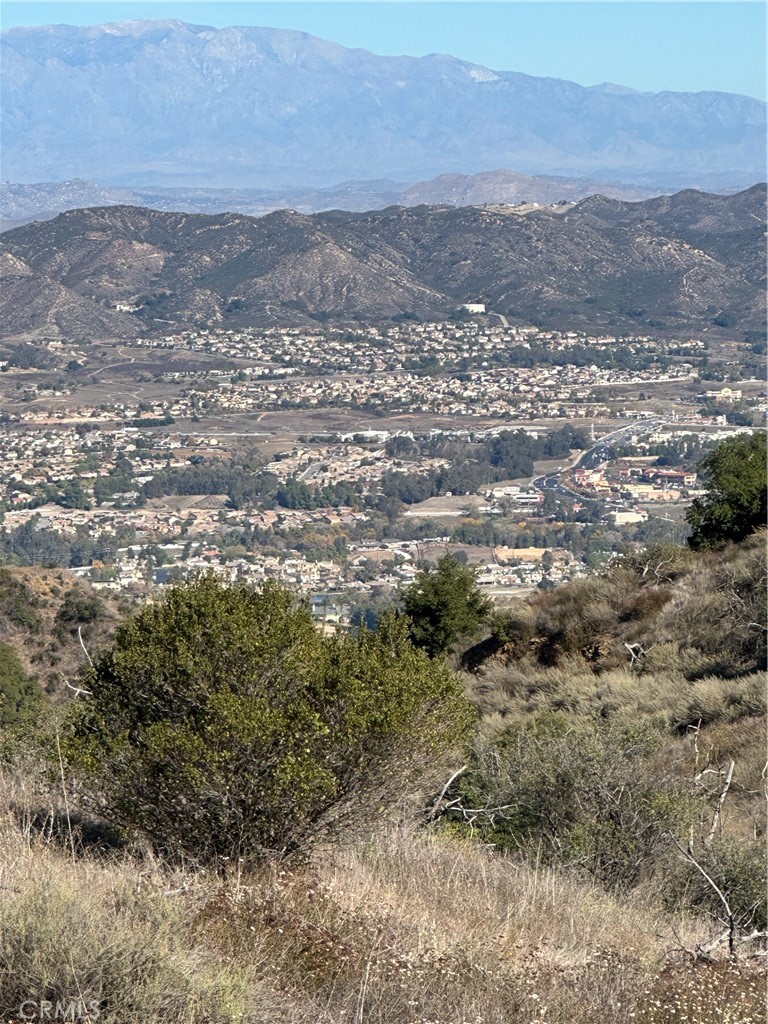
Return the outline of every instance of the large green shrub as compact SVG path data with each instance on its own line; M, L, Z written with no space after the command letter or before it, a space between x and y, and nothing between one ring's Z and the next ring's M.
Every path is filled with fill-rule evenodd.
M40 600L22 581L14 576L9 569L0 566L0 624L6 628L19 628L30 633L39 633L42 623L39 612Z
M314 626L309 611L288 591L269 583L260 591L244 586L225 587L209 574L173 588L161 602L147 605L118 629L112 646L80 684L92 693L79 699L65 748L72 765L80 769L84 797L109 820L144 831L163 851L188 854L202 860L225 856L254 859L272 852L293 851L368 808L377 810L386 799L397 798L467 734L473 715L456 677L410 644L405 621L385 617L376 633L323 637Z
M105 607L103 601L94 594L87 593L80 586L74 586L66 592L54 619L54 632L61 639L82 629L86 636L105 614Z

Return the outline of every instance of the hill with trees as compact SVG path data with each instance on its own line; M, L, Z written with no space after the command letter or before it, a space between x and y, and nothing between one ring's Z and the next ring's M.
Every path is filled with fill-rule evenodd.
M131 612L132 604L104 591L99 592L86 581L73 582L72 576L64 570L6 565L0 567L0 641L10 649L26 674L34 679L55 701L70 692L66 682L73 683L87 662L86 650L96 657L107 645L116 627Z

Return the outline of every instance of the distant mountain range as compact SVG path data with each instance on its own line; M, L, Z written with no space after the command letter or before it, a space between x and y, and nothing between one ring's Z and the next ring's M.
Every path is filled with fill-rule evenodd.
M711 190L741 187L765 179L766 106L756 99L722 93L640 93L607 85L586 88L569 82L489 69L446 56L383 57L288 30L252 28L213 29L174 21L135 21L87 28L60 26L11 29L2 34L2 97L3 179L23 183L89 178L114 186L274 189L326 188L339 181L367 181L372 174L406 184L445 174L473 174L508 167L521 174L596 178L663 190L694 186Z
M5 336L36 335L128 338L191 326L232 327L324 321L351 323L401 316L436 318L452 314L462 302L484 302L490 311L515 320L549 326L629 332L667 331L698 332L720 326L740 332L765 326L766 189L763 184L729 197L688 191L631 204L597 195L577 203L536 208L419 206L362 213L334 211L310 216L283 210L258 219L237 214L189 215L124 206L70 211L46 222L27 225L4 234L0 246L2 324Z
M597 192L611 198L634 200L652 197L656 192L644 187L579 178L525 176L506 170L469 175L447 175L408 186L390 180L350 181L328 188L291 188L280 190L178 188L153 188L106 186L82 179L66 182L26 184L3 182L0 186L0 230L8 230L34 220L45 220L72 209L109 205L131 205L175 212L215 214L229 212L258 216L281 209L293 209L304 214L336 209L358 212L394 205L413 206L427 204L463 206L490 203L553 203L566 200L578 200Z

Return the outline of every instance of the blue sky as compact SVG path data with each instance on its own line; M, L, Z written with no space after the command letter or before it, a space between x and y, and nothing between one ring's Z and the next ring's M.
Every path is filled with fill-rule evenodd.
M609 81L643 90L721 90L766 98L766 4L733 2L575 2L398 2L317 2L313 3L187 2L33 2L3 2L0 6L1 27L58 23L85 25L132 19L169 18L213 26L250 25L299 29L350 46L362 47L381 54L421 55L442 52L494 68L567 79L588 85Z

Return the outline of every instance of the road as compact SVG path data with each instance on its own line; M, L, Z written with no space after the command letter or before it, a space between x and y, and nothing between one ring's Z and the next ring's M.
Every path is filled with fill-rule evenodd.
M298 482L302 483L307 481L317 474L320 469L322 464L319 461L311 464L302 472L297 477Z
M585 501L594 501L600 499L588 498L563 484L561 480L562 474L580 468L593 468L606 461L608 448L632 436L640 436L657 430L665 423L662 419L635 421L603 437L592 447L583 452L574 462L561 467L556 471L532 479L531 486L542 491L551 490L572 500Z

